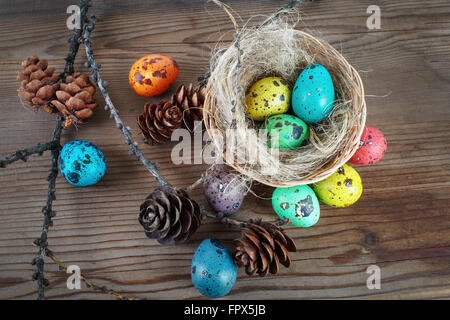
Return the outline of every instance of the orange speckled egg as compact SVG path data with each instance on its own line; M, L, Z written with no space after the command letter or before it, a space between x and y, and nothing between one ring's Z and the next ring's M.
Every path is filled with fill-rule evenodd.
M131 68L129 74L129 83L136 93L148 97L161 94L165 92L177 78L179 71L178 65L173 58L159 54L152 54L143 57L136 61Z

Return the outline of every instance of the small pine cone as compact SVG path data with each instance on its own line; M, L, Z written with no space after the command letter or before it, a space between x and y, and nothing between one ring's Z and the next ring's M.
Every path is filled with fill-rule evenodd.
M236 246L233 256L236 264L240 267L245 267L246 274L251 275L257 273L261 276L265 276L269 272L274 275L278 272L280 263L286 267L289 267L291 260L288 252L296 252L296 247L294 241L288 236L284 232L281 228L271 223L265 222L248 223L241 231L241 238L232 241Z
M18 95L26 106L36 109L43 109L49 112L57 111L48 103L54 98L56 90L59 88L58 80L61 78L57 75L53 75L55 68L48 68L48 60L40 60L36 55L28 58L21 63L23 70L18 72L16 79L21 82L21 86L18 90Z
M158 188L147 197L140 207L139 221L143 228L148 238L157 240L160 244L184 243L193 235L201 224L200 215L200 208L198 204L190 198L188 194L183 191L170 188Z
M59 112L66 118L65 125L67 127L73 123L78 124L83 123L85 118L86 119L93 115L93 109L98 106L94 99L94 95L96 90L94 85L92 84L87 75L77 72L72 75L67 76L64 83L60 83L60 90L56 91L56 99L51 101L51 104L56 107Z
M153 141L161 143L170 140L172 132L178 128L185 127L192 131L194 128L194 121L201 121L203 118L202 114L206 91L203 87L198 88L194 90L191 83L187 89L184 85L180 85L170 101L164 100L160 101L157 105L148 102L144 107L144 113L138 116L137 122L144 136L149 143Z
M192 131L194 128L194 121L202 121L203 117L203 107L205 99L206 94L206 90L204 86L199 87L194 90L192 83L187 88L183 85L179 86L176 92L172 97L171 101L172 105L177 105L183 112L183 119L185 127Z
M182 112L178 107L173 105L168 101L162 100L157 105L150 103L146 103L144 109L144 113L138 116L137 122L148 143L153 141L161 143L170 140L172 132L182 126Z

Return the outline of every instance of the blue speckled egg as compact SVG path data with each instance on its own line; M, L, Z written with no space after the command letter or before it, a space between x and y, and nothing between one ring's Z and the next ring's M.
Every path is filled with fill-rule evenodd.
M320 215L320 207L318 199L313 190L308 185L301 185L284 188L279 187L275 189L272 196L272 207L281 219L287 218L291 219L293 225L299 227L310 227L318 222Z
M318 64L313 64L304 69L299 76L294 86L292 97L292 105L294 113L303 120L308 123L317 123L328 117L332 110L334 105L335 95L334 87L331 76L326 68Z
M237 171L225 164L217 164L211 173L205 178L203 185L204 193L205 197L209 203L216 211L224 213L225 216L230 216L238 211L248 191L246 182Z
M237 269L230 254L220 241L213 239L207 239L202 241L198 248L196 250L192 260L191 273L192 282L199 292L205 296L215 298L224 296L229 293L236 281L237 273Z
M62 174L67 181L73 185L83 187L94 185L103 177L106 171L106 161L104 156L100 149L89 141L76 140L66 143L62 148L59 159L59 167Z

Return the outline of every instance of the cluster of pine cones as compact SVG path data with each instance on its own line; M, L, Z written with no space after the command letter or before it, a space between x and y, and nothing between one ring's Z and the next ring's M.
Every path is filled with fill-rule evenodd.
M42 109L50 113L59 112L64 116L66 128L72 124L79 124L84 123L84 120L92 116L93 110L97 105L94 99L95 87L91 82L88 76L77 72L72 75L68 75L61 84L61 77L54 74L55 68L48 68L48 60L40 60L37 56L33 56L26 59L21 63L23 70L19 71L17 78L21 85L18 90L18 94L23 104L36 110Z
M138 219L148 238L155 239L162 244L177 244L186 242L194 234L201 224L200 206L184 191L166 187L157 189L149 195L141 205ZM236 247L233 255L237 266L245 268L246 273L250 275L257 274L264 276L270 273L275 274L279 271L280 264L289 267L291 260L288 252L296 252L295 242L279 227L271 223L259 221L250 221L241 230L241 237L233 241Z

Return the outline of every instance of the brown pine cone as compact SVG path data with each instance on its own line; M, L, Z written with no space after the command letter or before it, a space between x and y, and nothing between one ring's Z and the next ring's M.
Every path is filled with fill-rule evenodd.
M205 100L206 92L205 87L199 87L194 90L191 82L187 89L184 85L180 85L177 89L176 93L172 97L171 101L172 105L177 105L183 112L183 118L185 127L192 131L194 128L194 121L202 121L203 117L203 105Z
M275 274L278 272L280 263L286 267L289 267L291 261L288 252L296 252L296 247L294 242L290 237L286 235L282 229L274 224L266 222L257 222L248 224L241 230L241 238L232 241L236 246L234 254L233 254L236 265L240 267L245 267L246 274L251 275L257 273L261 276L265 276L268 272Z
M140 207L139 221L143 228L148 238L155 239L162 244L184 243L189 239L191 235L195 233L201 223L200 216L200 208L198 204L190 198L188 194L183 191L170 188L158 188L147 197Z
M163 100L156 105L151 103L146 103L144 107L144 113L138 116L137 122L148 143L153 141L161 143L170 140L172 132L182 126L182 112L177 106L173 106L169 101Z
M137 122L145 138L149 142L154 141L160 143L170 140L172 132L178 128L185 127L192 131L194 128L194 121L202 121L203 105L206 92L205 88L197 88L195 91L191 83L187 89L184 85L180 85L170 101L164 100L160 101L157 105L150 103L146 103L144 107L144 113L138 116Z
M33 56L26 59L21 63L23 70L18 72L16 79L21 82L21 86L18 90L18 95L24 104L37 110L42 108L48 112L52 112L57 111L48 103L54 98L56 90L59 88L58 80L61 78L57 75L53 75L55 68L48 68L48 60L39 60L38 56Z
M78 124L83 123L85 118L86 119L93 115L92 109L98 106L93 97L96 90L94 86L87 75L77 72L72 75L67 76L64 83L60 83L60 89L56 93L56 99L52 100L51 104L56 107L61 114L66 118L65 127L69 126L73 123Z

